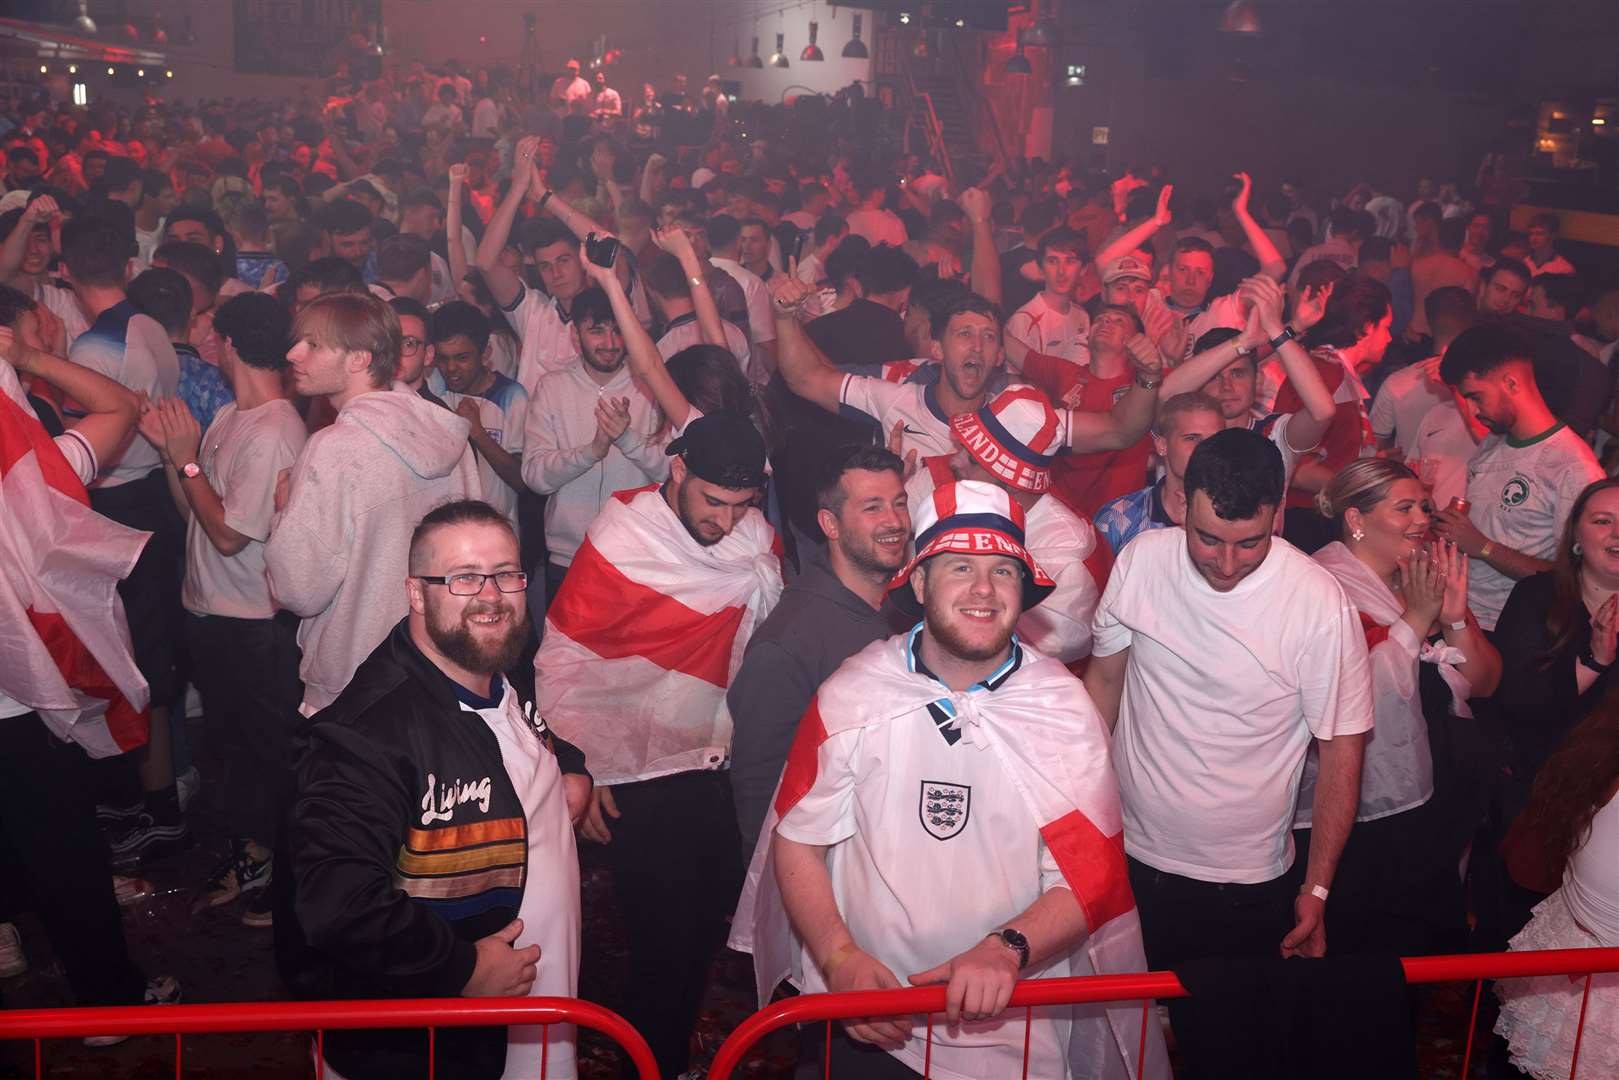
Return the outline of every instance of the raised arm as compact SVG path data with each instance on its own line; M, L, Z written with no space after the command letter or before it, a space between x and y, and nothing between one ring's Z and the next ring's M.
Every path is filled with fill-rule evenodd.
M1135 380L1127 393L1108 412L1070 411L1069 444L1071 450L1082 453L1124 449L1133 445L1145 435L1155 416L1162 371L1162 359L1156 347L1144 335L1138 334L1127 344L1135 370Z
M643 168L639 184L639 197L648 207L655 207L657 197L662 185L663 171L668 162L661 154L654 152L647 159Z
M730 346L724 331L724 323L706 280L706 268L695 252L686 233L678 227L667 230L653 230L653 239L660 249L676 256L688 281L695 314L702 341L706 344L718 346L729 350ZM789 273L796 275L796 259L792 259Z
M1288 422L1287 439L1291 449L1301 451L1316 448L1336 413L1338 407L1309 354L1294 336L1276 350L1288 380L1299 395L1304 407ZM1272 278L1260 275L1245 281L1239 290L1247 288L1263 338L1271 342L1283 333L1281 286ZM1296 305L1292 329L1295 335L1302 335L1320 321L1333 286L1327 285L1301 297Z
M663 359L650 335L638 320L622 284L613 270L593 264L581 250L580 263L591 282L603 289L611 303L615 319L625 343L627 360L633 376L647 388L659 408L676 428L683 428L690 418L691 406L669 373ZM683 241L685 235L673 230Z
M593 233L600 235L608 233L607 229L585 214L574 208L547 186L539 174L537 162L530 160L532 178L531 187L541 204L542 209L552 214L579 239L583 240Z
M31 203L25 208L17 224L0 248L0 282L10 282L23 265L26 255L27 244L35 228L48 222L59 213L58 203L50 196L43 196Z
M1160 191L1155 214L1144 222L1122 234L1094 256L1093 261L1099 272L1111 261L1132 253L1144 245L1162 228L1172 222L1172 214L1169 207L1173 186L1166 184Z
M117 382L88 368L48 353L29 340L30 331L0 326L0 355L8 359L19 372L48 384L74 400L89 414L66 425L88 443L100 468L113 462L123 453L135 428L140 410L140 403L136 396Z
M773 315L776 325L779 370L791 391L830 412L839 410L844 375L827 361L806 334L797 317L798 308L815 292L814 287L798 280L795 274L785 273L774 276L770 285Z
M516 162L508 191L492 217L477 250L476 262L497 305L505 309L516 303L523 291L522 282L514 272L502 264L500 257L507 243L519 209L534 176L532 162L539 142L535 137L527 136L520 140L515 151ZM459 239L453 232L449 237L452 245Z
M449 165L449 189L445 211L447 256L452 280L451 285L457 295L468 273L468 267L464 245L460 241L463 219L462 203L468 167L463 163Z
M995 247L993 229L990 221L992 201L987 191L970 187L962 193L958 201L971 223L972 235L972 249L970 277L972 290L998 306L1003 299L1000 260Z
M1251 214L1249 204L1252 188L1252 180L1246 171L1233 176L1240 181L1241 187L1232 204L1233 215L1241 228L1253 254L1260 264L1260 273L1278 281L1286 277L1286 264L1275 245Z

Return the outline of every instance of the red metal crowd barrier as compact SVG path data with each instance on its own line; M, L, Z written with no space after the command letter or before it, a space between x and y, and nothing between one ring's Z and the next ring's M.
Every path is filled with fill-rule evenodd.
M802 995L777 1001L745 1020L721 1046L709 1071L709 1080L731 1080L754 1045L771 1032L790 1025L820 1021L830 1022L853 1018L927 1014L927 1043L931 1050L933 1014L945 1010L945 987L929 987L833 994ZM1474 981L1475 988L1461 1076L1469 1075L1478 1010L1485 980L1556 975L1584 975L1584 995L1569 1077L1576 1078L1587 1003L1594 974L1619 971L1619 947L1406 958L1401 960L1408 984ZM1191 996L1171 971L1128 975L1111 975L1022 981L1014 988L1008 1009L1024 1008L1027 1025L1036 1006L1142 1000L1144 1041L1150 1001ZM1029 1041L1025 1038L1025 1074Z
M183 1038L184 1034L312 1030L319 1049L325 1030L423 1028L429 1032L428 1078L435 1076L435 1032L437 1028L489 1025L552 1025L566 1022L597 1031L618 1042L644 1080L659 1080L655 1059L643 1037L618 1014L590 1002L569 998L525 997L511 998L244 1003L0 1011L0 1040L32 1039L35 1047L35 1080L43 1076L42 1039L86 1036L173 1034L175 1042L175 1077L180 1080L183 1066Z

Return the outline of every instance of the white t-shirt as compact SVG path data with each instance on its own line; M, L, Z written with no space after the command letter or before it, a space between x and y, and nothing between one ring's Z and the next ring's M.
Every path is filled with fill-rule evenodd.
M846 219L851 235L862 237L874 246L885 243L897 247L905 245L909 238L904 223L897 215L885 209L872 209L862 208L847 214Z
M494 708L475 709L463 702L461 710L478 714L497 738L504 767L520 799L526 820L527 856L523 893L517 916L525 928L512 947L520 949L539 944L541 951L530 996L576 997L580 947L581 914L578 858L560 770L555 757L542 742L545 721L536 717L534 727L523 716L516 692L502 679L504 696ZM551 1025L546 1039L542 1026L509 1026L504 1077L539 1077L543 1048L548 1079L575 1077L575 1030L572 1024Z
M790 840L829 848L826 861L837 905L856 944L882 962L902 980L960 954L1033 904L1046 889L1067 886L1012 778L994 755L960 740L950 744L926 708L876 726L832 735L819 749L814 787L778 822L777 833ZM1018 1076L1022 1066L1024 1016L1016 1010L997 1020L963 1024L955 1033L935 1025L930 1075L951 1080ZM1053 1024L1034 1024L1029 1076L1065 1077L1064 1051ZM965 808L959 829L926 825L930 790L936 800L930 805ZM920 1073L925 1057L925 1029L919 1027L897 1056ZM805 958L803 991L824 992L825 984L815 963ZM1060 976L1049 963L1038 973ZM941 699L951 692L940 683ZM969 693L994 694L977 687Z
M1468 462L1466 489L1472 523L1492 542L1535 558L1551 560L1576 498L1588 484L1605 476L1590 447L1561 422L1547 432L1519 445L1505 435L1490 434ZM1469 605L1484 629L1492 631L1516 580L1494 569L1485 559L1473 558L1470 568Z
M1059 357L1072 363L1086 365L1089 361L1088 334L1090 319L1082 306L1071 302L1067 312L1060 311L1050 303L1043 290L1012 314L1006 321L1004 332L1035 352Z
M713 265L723 270L739 284L743 291L747 309L751 340L756 343L774 342L776 335L770 305L769 292L762 279L735 260L715 257L710 260Z
M657 343L658 350L665 362L689 346L702 344L702 334L693 314L674 319ZM721 319L728 348L736 358L740 369L753 382L763 375L754 371L751 349L746 335L739 327L727 320Z
M539 380L546 374L573 366L579 358L570 325L563 317L557 302L547 294L524 285L516 303L504 310L520 341L520 345L515 378L530 398L534 397Z
M292 467L307 438L306 426L289 400L276 399L242 412L234 401L221 407L203 437L198 460L209 483L223 503L225 524L248 539L247 545L234 555L226 556L215 547L194 513L188 525L185 575L181 599L186 610L197 614L246 619L269 619L276 613L265 571L264 548L274 515L274 493L280 471Z
M1260 883L1276 879L1290 868L1294 855L1289 828L1310 740L1370 731L1373 715L1368 655L1358 615L1333 575L1278 536L1260 567L1224 594L1211 587L1190 560L1183 527L1143 531L1120 552L1095 616L1093 656L1105 657L1130 649L1113 746L1129 855L1162 871L1211 882Z
M873 377L850 374L844 377L839 396L840 404L878 420L885 440L896 423L903 423L903 455L915 450L920 458L954 453L955 445L948 417L938 403L934 384L896 383Z
M1373 433L1379 439L1393 437L1396 445L1408 460L1413 458L1420 427L1430 410L1440 405L1451 405L1454 409L1452 393L1438 377L1439 356L1435 356L1392 373L1382 384L1375 397L1370 416Z
M524 434L529 397L520 385L508 378L497 377L495 385L484 395L464 395L449 390L435 391L453 411L464 398L471 397L478 402L480 422L493 441L513 456L520 458L524 447ZM492 465L480 453L478 464L484 500L501 512L517 527L518 492L496 473Z

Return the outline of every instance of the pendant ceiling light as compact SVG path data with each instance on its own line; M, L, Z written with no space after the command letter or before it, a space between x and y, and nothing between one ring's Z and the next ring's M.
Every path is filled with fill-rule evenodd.
M734 40L733 50L728 62L728 66L735 68L743 66L743 60L740 53L740 39L739 37Z
M861 39L862 21L862 15L858 12L853 15L853 33L852 38L844 47L841 53L842 58L855 59L869 59L869 51Z
M751 52L744 65L746 67L756 69L764 68L764 64L759 52L759 37L753 36L751 40Z
M1032 67L1024 53L1023 48L1020 44L1015 54L1005 65L1004 72L1010 75L1032 75Z
M769 61L770 66L786 69L791 65L784 51L784 34L779 32L776 35L776 48Z
M1251 0L1234 0L1225 10L1222 16L1220 27L1221 32L1244 35L1258 35L1264 31L1257 4Z
M824 61L824 55L817 43L818 29L818 23L812 20L809 24L809 43L802 52L800 57L801 61Z

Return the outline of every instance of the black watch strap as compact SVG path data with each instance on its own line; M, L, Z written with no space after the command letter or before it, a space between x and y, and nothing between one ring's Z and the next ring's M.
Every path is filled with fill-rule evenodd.
M1274 338L1269 341L1270 348L1274 351L1278 349L1283 345L1290 341L1297 340L1297 334L1289 324Z
M1579 662L1590 670L1599 674L1603 674L1613 667L1613 661L1605 664L1596 660L1591 649L1588 645L1578 657Z
M1026 969L1030 956L1029 946L1026 937L1019 931L1013 928L1005 928L990 934L1004 945L1018 954L1018 967L1020 971Z

